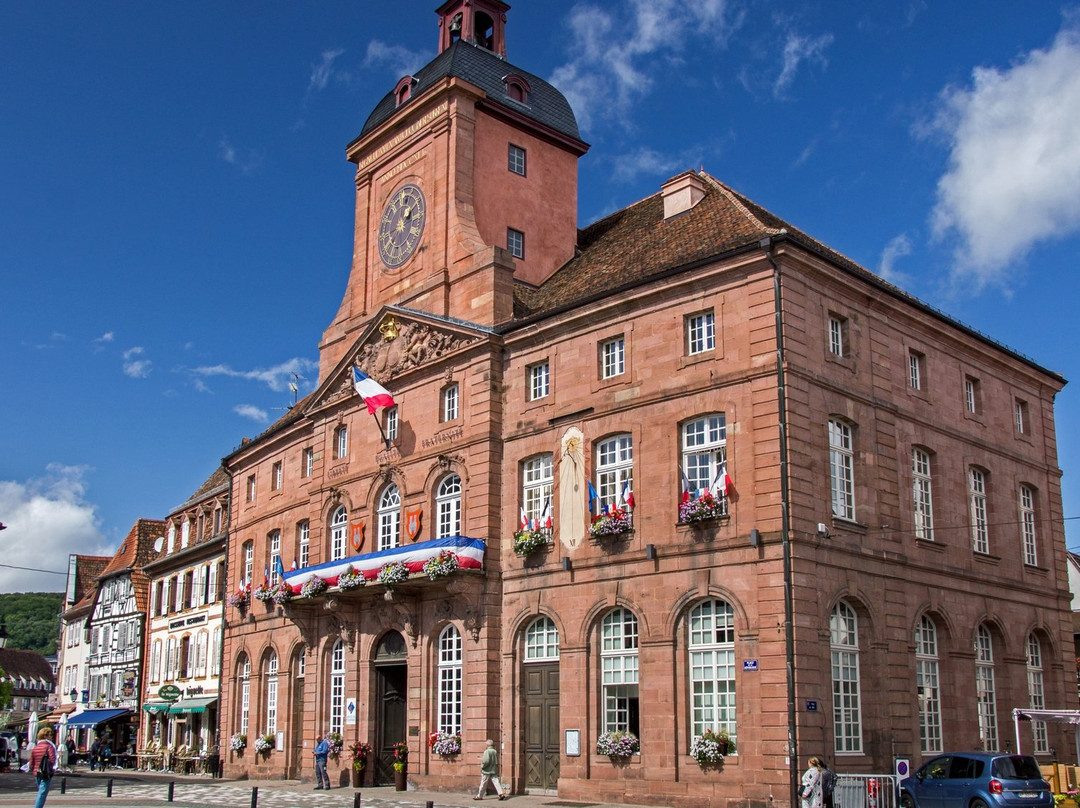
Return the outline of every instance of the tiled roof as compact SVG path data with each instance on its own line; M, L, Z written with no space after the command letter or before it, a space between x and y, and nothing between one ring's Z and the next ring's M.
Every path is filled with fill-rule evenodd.
M139 519L121 544L119 549L98 578L103 578L126 571L130 571L138 611L145 613L147 609L149 577L141 570L154 554L153 547L154 540L158 537L164 535L168 525L162 520Z
M74 596L75 606L92 594L96 580L101 574L111 559L106 556L96 556L76 555L75 574L76 575Z
M41 679L52 684L54 680L51 664L39 653L34 651L8 648L2 648L0 652L0 666L6 675L17 680L20 676L26 679Z
M411 100L442 79L449 77L460 78L482 89L486 94L488 100L516 112L564 135L580 141L579 132L575 116L565 97L549 83L534 75L512 65L484 48L459 39L414 75L416 82L412 90ZM377 105L363 126L361 138L391 116L397 108L395 94L391 91ZM511 74L521 76L530 85L526 104L508 98L504 78Z

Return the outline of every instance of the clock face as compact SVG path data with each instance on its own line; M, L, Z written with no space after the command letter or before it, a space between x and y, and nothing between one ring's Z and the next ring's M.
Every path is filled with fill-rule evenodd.
M426 205L422 191L416 185L408 184L395 191L387 204L381 217L378 234L378 247L380 256L385 265L390 268L399 267L409 259L416 250L422 236L426 219Z

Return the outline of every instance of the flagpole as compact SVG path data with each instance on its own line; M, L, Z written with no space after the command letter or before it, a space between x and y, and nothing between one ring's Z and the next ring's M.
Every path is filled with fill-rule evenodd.
M389 439L386 436L378 417L377 412L373 412L372 415L376 423L385 446L386 450L389 450L391 447Z

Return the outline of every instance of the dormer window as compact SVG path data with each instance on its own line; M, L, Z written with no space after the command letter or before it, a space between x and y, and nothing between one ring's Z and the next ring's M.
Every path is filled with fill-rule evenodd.
M400 106L411 97L412 92L417 82L415 78L411 76L404 76L397 84L394 91L396 106Z
M511 100L523 104L527 104L529 99L530 86L526 80L520 75L512 74L504 77L503 80L506 90L507 97Z

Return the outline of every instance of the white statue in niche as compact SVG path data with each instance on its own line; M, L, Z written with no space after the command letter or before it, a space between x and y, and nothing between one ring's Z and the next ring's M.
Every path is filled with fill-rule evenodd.
M559 489L559 533L562 544L570 549L578 547L584 539L587 527L585 508L585 468L583 452L583 433L575 427L571 427L562 436L558 483Z

